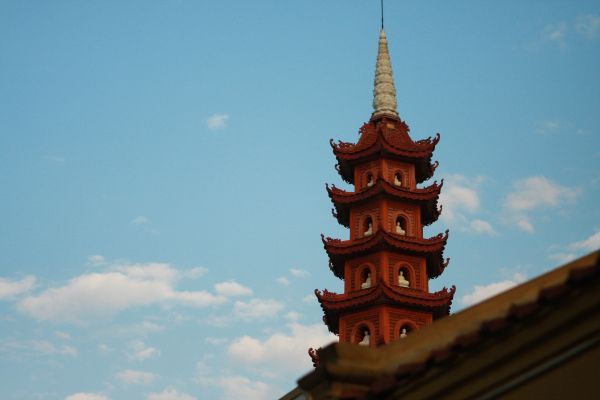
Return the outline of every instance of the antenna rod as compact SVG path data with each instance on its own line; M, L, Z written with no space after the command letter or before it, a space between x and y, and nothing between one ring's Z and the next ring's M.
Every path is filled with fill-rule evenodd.
M381 28L383 31L384 27L384 15L383 4L383 0L381 0Z

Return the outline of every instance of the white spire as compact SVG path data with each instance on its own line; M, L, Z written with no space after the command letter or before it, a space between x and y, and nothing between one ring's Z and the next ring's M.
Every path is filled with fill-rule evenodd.
M379 38L379 44L375 75L373 107L374 111L371 118L374 118L383 115L390 115L398 117L397 108L396 92L394 84L391 63L387 43L386 35L382 27Z

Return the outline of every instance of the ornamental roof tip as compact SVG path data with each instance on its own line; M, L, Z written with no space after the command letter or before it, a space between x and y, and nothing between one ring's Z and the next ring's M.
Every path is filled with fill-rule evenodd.
M388 115L398 118L397 107L396 91L393 78L393 74L386 36L384 29L382 27L379 37L378 51L375 72L373 95L373 113L371 119L381 116Z
M415 142L417 144L425 144L423 145L432 144L436 144L440 142L441 136L439 132L433 137L431 137L431 136L425 139L422 139Z

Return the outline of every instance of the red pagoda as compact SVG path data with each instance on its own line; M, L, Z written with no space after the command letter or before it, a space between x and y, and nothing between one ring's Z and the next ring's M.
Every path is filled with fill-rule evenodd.
M431 293L429 289L429 280L442 274L449 261L442 258L449 231L430 238L423 238L423 226L437 221L441 211L437 201L444 181L420 189L416 186L431 178L438 164L431 162L432 154L440 138L438 133L435 138L413 141L409 135L409 128L396 111L396 94L385 32L381 29L375 79L373 107L374 111L369 121L360 128L360 138L357 143L330 142L338 163L336 168L344 181L354 185L354 191L348 192L334 186L326 188L334 206L333 214L340 224L350 229L349 241L322 237L330 261L329 266L335 276L344 280L344 294L314 290L324 313L324 321L331 332L339 335L339 341L372 346L386 344L404 337L412 331L448 314L456 287ZM318 362L316 352L310 349L313 361Z

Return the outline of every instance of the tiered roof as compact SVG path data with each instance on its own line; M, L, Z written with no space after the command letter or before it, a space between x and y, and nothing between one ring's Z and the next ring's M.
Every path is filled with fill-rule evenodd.
M339 315L354 308L366 305L370 306L375 305L396 304L400 303L407 308L430 311L435 319L449 314L450 308L456 288L453 285L450 290L444 288L440 291L433 293L424 292L416 289L387 285L384 281L380 281L371 288L359 290L343 294L338 294L325 290L322 292L315 290L317 298L324 312L324 320L332 333L339 333Z
M372 120L361 127L359 140L356 144L342 141L336 142L329 140L338 163L336 168L344 180L350 184L354 183L353 169L355 165L371 160L381 158L386 158L409 162L415 165L416 181L420 183L428 179L433 175L438 163L431 163L432 154L440 138L439 132L434 138L430 137L419 141L414 141L410 138L408 125L402 120L389 117L384 117L380 119Z
M334 186L330 187L326 185L328 193L335 207L334 214L340 224L349 228L349 212L351 207L381 194L401 200L418 203L421 208L421 222L425 225L429 225L437 220L441 212L441 207L438 209L438 201L441 189L443 185L443 179L438 186L437 181L425 188L417 189L411 189L395 186L382 179L378 179L374 185L358 192L347 192Z
M427 267L427 273L429 278L435 278L440 275L449 263L449 259L443 260L443 253L448 237L448 230L443 234L439 234L431 238L421 238L391 233L381 229L370 236L353 240L344 241L322 236L323 243L330 260L330 268L334 275L343 280L344 274L344 261L364 254L387 250L399 250L406 254L422 255L425 256Z

